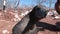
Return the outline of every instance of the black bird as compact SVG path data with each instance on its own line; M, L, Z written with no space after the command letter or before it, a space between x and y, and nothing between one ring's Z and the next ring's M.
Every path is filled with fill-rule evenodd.
M34 27L34 23L35 25L38 21L38 20L42 19L46 17L47 13L45 9L37 5L37 6L34 7L31 12L22 18L22 20L17 23L13 29L13 33L11 34L29 34L28 31L33 29Z

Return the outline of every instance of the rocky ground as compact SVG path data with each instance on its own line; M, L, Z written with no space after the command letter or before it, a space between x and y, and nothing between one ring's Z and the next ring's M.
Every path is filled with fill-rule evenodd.
M15 11L11 9L7 10L4 10L4 12L1 8L0 13L0 34L11 34L12 32L13 27L18 23L19 20L20 22L21 18L23 18L24 15L22 13L23 16L20 15L20 10L17 10ZM41 20L40 21L48 23L54 25L56 25L56 22L60 21L60 19L54 19L53 17L49 16L47 16L47 17ZM59 32L54 32L47 30L43 31L39 31L38 34L60 34Z
M17 11L13 12L15 11L11 9L9 10L4 10L4 12L1 8L0 13L0 34L11 34L12 32L12 30L16 23L17 25L18 21L20 21L22 17L18 14L21 12Z
M47 17L39 21L43 22L53 25L57 25L57 21L58 22L60 23L60 18L58 19L53 18L55 17L47 16ZM43 30L45 31L39 31L38 34L60 34L60 31L55 31L51 31L47 29ZM53 30L53 28L51 29ZM59 26L60 28L60 25Z

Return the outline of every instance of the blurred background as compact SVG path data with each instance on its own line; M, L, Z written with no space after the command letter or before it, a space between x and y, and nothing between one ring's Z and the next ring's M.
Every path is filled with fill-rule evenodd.
M8 8L10 7L13 8L21 7L19 8L29 7L33 7L39 4L40 5L42 5L48 8L54 8L54 7L56 0L5 0L6 2L7 9ZM4 7L3 6L3 2L4 0L0 0L0 8Z

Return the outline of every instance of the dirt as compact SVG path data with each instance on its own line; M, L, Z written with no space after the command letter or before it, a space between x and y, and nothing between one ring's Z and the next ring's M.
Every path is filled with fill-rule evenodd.
M18 13L18 10L16 13L12 10L5 10L8 12L4 12L3 10L0 10L0 34L12 34L12 30L15 25L15 24L19 23L17 22L21 20L18 20L19 19L14 16L17 14L19 15L17 16L21 19L21 18ZM14 21L14 19L15 19L15 20Z
M18 16L21 20L22 16L20 16L18 11L15 13L14 10L5 10L8 12L4 12L3 10L0 10L0 34L12 34L12 30L14 26L19 22L17 21L21 21L19 20L16 18L15 19L15 14L19 14L18 15ZM47 15L47 17L41 20L40 21L48 23L54 25L56 25L56 22L60 21L60 19L56 20L58 19L53 19L53 17L48 17ZM50 30L46 30L44 31L39 31L38 34L44 34L49 33L52 34L50 33L54 34L55 33L56 34L56 32L48 31ZM60 34L59 31L58 34Z

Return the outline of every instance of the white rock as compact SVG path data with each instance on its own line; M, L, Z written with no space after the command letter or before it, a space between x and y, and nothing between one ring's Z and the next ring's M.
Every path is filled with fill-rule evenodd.
M29 11L27 11L24 13L25 15L29 13Z
M19 17L18 20L21 20Z
M14 19L14 21L17 21L17 19Z
M7 12L5 9L4 12Z
M15 18L19 18L18 14L15 14Z
M26 14L22 13L21 12L21 16L24 16Z
M7 30L3 30L2 33L5 34L10 32Z
M54 17L57 19L60 18L59 16Z

